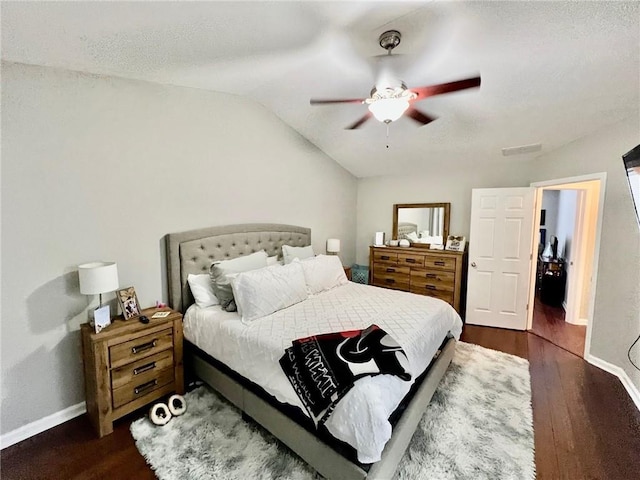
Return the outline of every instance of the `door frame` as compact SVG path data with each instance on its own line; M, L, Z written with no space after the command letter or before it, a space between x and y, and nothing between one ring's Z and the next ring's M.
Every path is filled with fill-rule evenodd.
M585 182L599 181L598 209L596 218L595 233L592 262L592 278L589 296L585 344L583 358L587 358L590 352L591 336L593 325L593 316L595 304L595 297L597 286L598 269L605 194L607 172L600 172L591 174L530 183L530 186L536 188L535 201L534 224L535 233L540 231L540 211L542 203L542 193L545 188L552 187L561 187L565 186L569 189L581 190L577 184ZM537 259L538 245L534 240L531 250L532 254L529 301L527 329L531 329L532 325L535 296L537 261L533 261L534 255ZM584 225L585 205L589 203L586 197L591 193L587 191L585 195L579 195L577 206L576 230L580 226L581 230L576 237L580 242L579 250L583 252L585 247L584 243L587 238L584 234ZM571 297L566 299L574 303L571 308L580 308L575 305L577 297L575 287ZM533 235L536 240L538 235Z

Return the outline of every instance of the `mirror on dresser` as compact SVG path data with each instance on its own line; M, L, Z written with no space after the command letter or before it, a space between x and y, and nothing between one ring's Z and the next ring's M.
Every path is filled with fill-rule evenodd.
M450 203L417 203L413 204L395 204L393 211L393 229L392 234L394 240L408 239L413 247L429 247L430 244L441 244L445 243L449 232Z

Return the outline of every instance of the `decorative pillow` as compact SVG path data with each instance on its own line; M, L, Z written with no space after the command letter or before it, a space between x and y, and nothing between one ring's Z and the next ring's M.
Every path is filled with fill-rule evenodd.
M299 261L302 266L306 284L310 294L316 294L348 283L344 268L339 257L337 256L318 255L318 256Z
M294 247L287 245L283 245L282 248L284 264L286 265L292 262L294 258L304 259L315 256L312 246L300 247Z
M277 255L273 256L269 256L267 259L267 266L271 266L281 264L283 263L279 262L278 257Z
M233 291L238 310L245 324L300 302L308 298L304 274L300 261L285 266L277 265L237 274L232 280Z
M251 254L233 259L213 263L210 268L210 274L214 292L223 308L227 311L236 311L236 306L234 300L231 284L230 274L239 273L256 269L262 268L267 266L267 253L263 250Z
M219 300L214 294L212 282L210 275L204 274L195 275L193 274L189 274L187 280L192 294L198 307L203 308L220 304Z

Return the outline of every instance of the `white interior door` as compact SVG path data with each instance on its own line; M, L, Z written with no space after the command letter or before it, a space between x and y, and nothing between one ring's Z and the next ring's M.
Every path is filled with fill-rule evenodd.
M466 322L471 324L522 330L527 329L527 309L532 255L535 188L498 188L496 189L473 189L469 245L469 259L467 297Z

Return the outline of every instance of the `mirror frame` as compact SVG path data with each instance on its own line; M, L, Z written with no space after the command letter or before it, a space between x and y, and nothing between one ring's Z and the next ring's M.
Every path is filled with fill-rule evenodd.
M412 204L394 204L393 209L393 224L392 235L393 239L397 239L398 233L398 208L444 208L443 227L443 242L445 242L449 234L450 207L450 203L414 203ZM419 243L415 243L411 242L411 247L418 247L429 248L431 244Z

